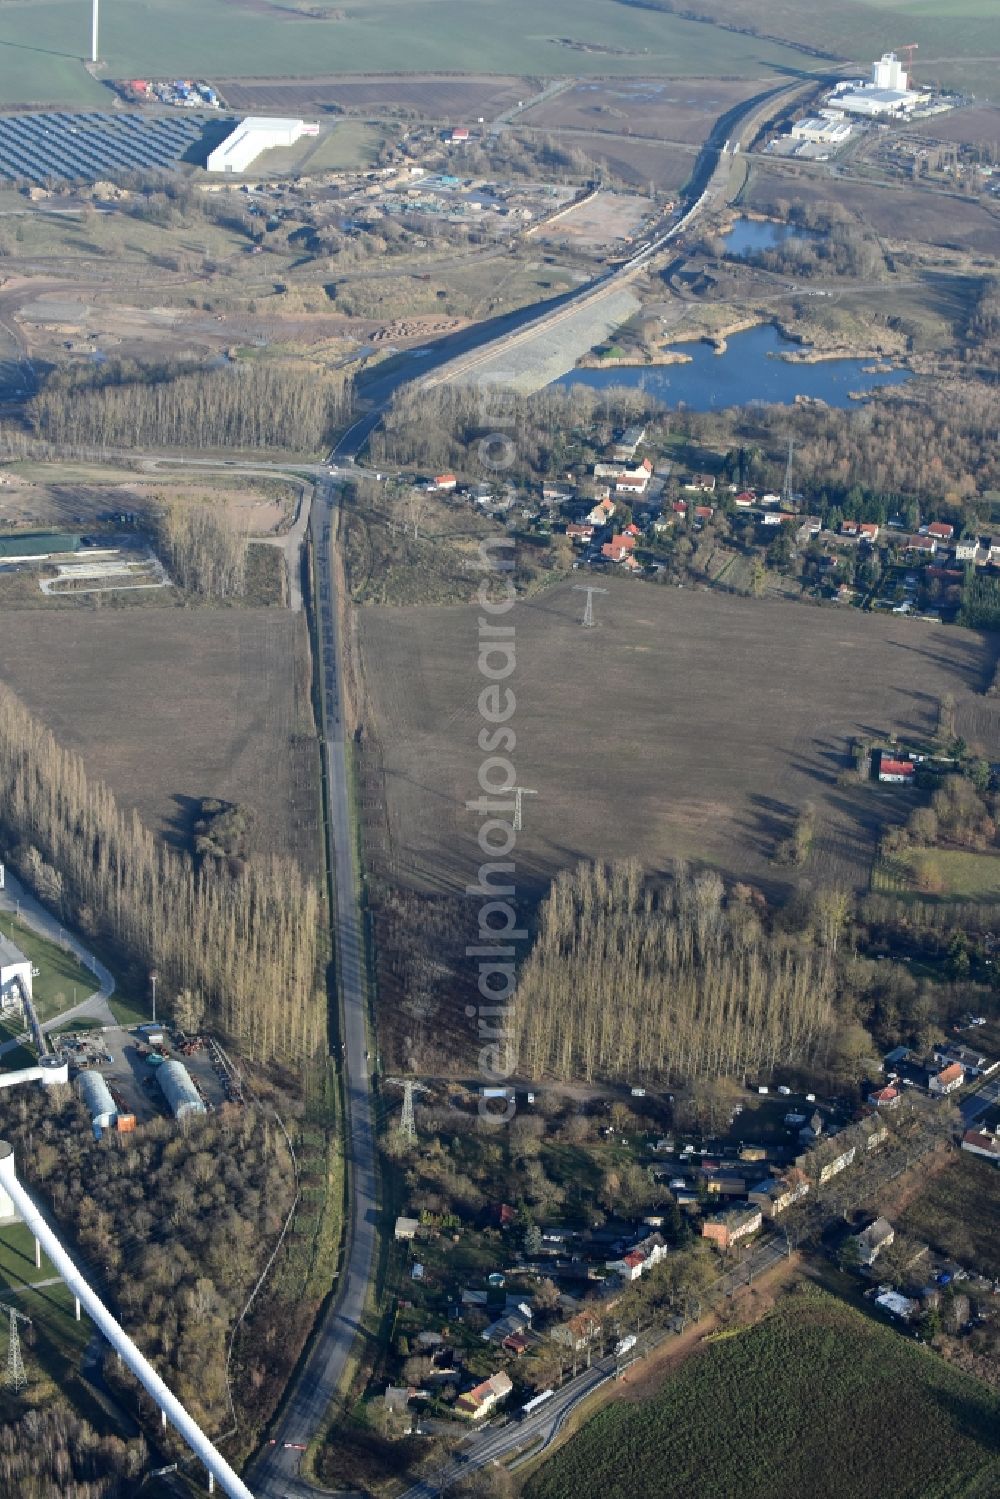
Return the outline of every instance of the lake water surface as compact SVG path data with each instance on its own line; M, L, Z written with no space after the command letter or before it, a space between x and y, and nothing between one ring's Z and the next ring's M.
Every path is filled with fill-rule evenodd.
M720 238L726 253L742 258L773 248L792 238L814 239L819 236L808 230L798 229L794 225L768 220L758 220L738 218L729 232Z
M899 370L881 374L863 373L863 367L874 362L869 359L833 359L811 364L793 363L774 356L800 347L782 337L773 326L765 325L730 337L726 354L716 354L712 346L703 342L678 345L678 350L692 355L690 363L662 366L621 366L575 369L555 383L562 385L584 384L597 389L616 386L638 386L672 407L684 406L694 410L708 410L755 403L788 405L799 395L821 399L831 406L844 408L850 404L850 394L903 383L911 377L907 371Z

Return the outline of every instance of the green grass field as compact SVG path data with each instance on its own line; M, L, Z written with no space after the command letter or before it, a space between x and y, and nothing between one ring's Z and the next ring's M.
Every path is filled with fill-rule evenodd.
M996 44L994 0L882 0L836 0L818 9L799 0L717 0L711 12L715 25L645 8L631 0L552 0L544 7L527 0L364 0L350 6L269 7L239 0L104 0L100 14L104 77L158 76L299 77L371 72L454 72L564 76L568 75L761 76L776 70L798 72L817 66L802 46L865 62L904 37L918 42L924 75L964 84L984 94L996 93ZM0 8L0 103L55 103L97 107L108 101L105 90L83 67L90 36L90 7L73 0L11 0ZM757 28L763 36L739 35L725 25ZM786 37L799 48L764 38Z
M747 38L668 15L603 0L553 0L543 9L529 0L368 0L339 14L343 19L309 19L231 0L105 0L101 7L101 52L106 77L201 75L275 77L387 71L501 73L561 76L572 73L698 75L717 70L733 76L757 76L778 68L801 69L803 54L772 42ZM17 0L0 8L0 103L55 101L84 105L106 104L106 92L81 66L89 45L90 7L66 0Z
M43 1280L51 1279L57 1272L43 1253L41 1269L35 1269L34 1238L28 1227L21 1223L0 1226L0 1293L32 1286Z
M1000 1440L1000 1396L986 1386L952 1371L937 1355L814 1286L790 1293L763 1322L695 1354L649 1402L608 1404L527 1484L526 1499L633 1499L642 1493L664 1499L869 1499L891 1468L893 1499L987 1499L995 1494Z
M1000 855L963 850L910 850L878 861L873 872L872 890L915 900L941 902L1000 902Z
M0 918L0 932L15 942L40 971L32 986L33 997L40 1020L47 1021L93 993L99 986L93 974L83 967L72 954L37 934L14 917L5 913Z

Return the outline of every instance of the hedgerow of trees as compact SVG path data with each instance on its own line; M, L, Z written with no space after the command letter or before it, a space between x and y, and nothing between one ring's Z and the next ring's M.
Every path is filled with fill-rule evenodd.
M350 409L351 385L348 377L322 370L259 362L238 363L213 370L181 364L145 366L125 361L111 361L99 366L56 368L28 406L28 419L36 435L54 444L132 449L159 445L203 448L273 449L307 453L318 452Z
M324 1001L318 985L319 894L294 863L273 858L230 872L216 860L194 861L158 842L136 815L123 812L106 786L88 779L80 758L62 748L7 688L0 686L0 827L13 861L41 896L76 928L108 943L146 971L157 969L165 998L187 991L205 1022L235 1037L254 1059L313 1055L324 1035Z

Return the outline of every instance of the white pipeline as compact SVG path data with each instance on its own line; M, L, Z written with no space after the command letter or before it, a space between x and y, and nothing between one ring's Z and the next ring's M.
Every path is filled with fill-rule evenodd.
M60 1277L79 1301L97 1327L187 1444L230 1499L253 1499L252 1493L170 1390L83 1277L17 1177L12 1147L0 1140L0 1183L29 1229L41 1244Z

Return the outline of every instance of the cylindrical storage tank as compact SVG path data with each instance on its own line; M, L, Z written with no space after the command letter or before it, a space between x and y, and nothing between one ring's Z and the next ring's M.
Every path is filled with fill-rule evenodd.
M169 1106L177 1120L192 1114L206 1112L205 1106L187 1069L178 1061L171 1060L162 1064L156 1071L156 1078Z
M68 1083L69 1079L69 1063L56 1056L42 1056L39 1062L39 1066L41 1074L40 1080L44 1087Z
M88 1070L80 1073L77 1078L77 1086L81 1099L90 1112L93 1124L102 1128L109 1127L113 1122L117 1112L117 1108L104 1078L98 1071Z

